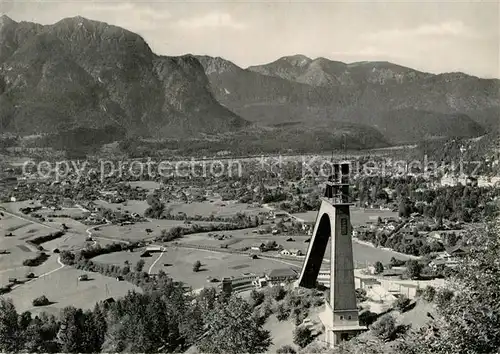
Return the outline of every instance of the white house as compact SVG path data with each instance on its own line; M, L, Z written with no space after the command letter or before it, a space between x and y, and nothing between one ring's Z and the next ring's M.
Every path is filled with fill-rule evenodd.
M280 253L281 255L290 256L291 254L289 250L285 249L283 249Z
M291 249L289 250L285 249L280 252L281 255L290 256L303 256L303 254L301 250L295 249Z

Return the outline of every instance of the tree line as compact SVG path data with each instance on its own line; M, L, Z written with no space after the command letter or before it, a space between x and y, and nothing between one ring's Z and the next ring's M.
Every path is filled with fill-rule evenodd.
M175 282L163 273L158 276L156 288L147 290L143 293L131 292L115 301L98 302L92 310L84 310L69 306L63 309L58 317L44 313L34 316L29 312L18 313L10 299L0 298L0 351L5 352L56 352L79 353L108 352L181 352L195 344L202 352L221 353L259 353L265 351L271 343L270 333L263 329L262 325L249 303L236 296L217 296L214 289L207 289L195 296L186 294L182 285Z

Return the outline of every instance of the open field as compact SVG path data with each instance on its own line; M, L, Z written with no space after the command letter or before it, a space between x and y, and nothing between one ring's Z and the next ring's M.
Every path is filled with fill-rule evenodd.
M149 222L142 222L131 225L126 225L122 226L116 225L109 225L101 227L93 233L97 236L103 236L114 239L123 239L135 241L150 239L161 235L161 231L165 229L166 230L179 226L190 227L180 220L159 220L153 219ZM208 225L214 223L208 222L200 222L196 221L195 223L199 225ZM149 235L146 231L146 229L151 229L152 231Z
M16 234L16 231L28 225L30 225L30 222L4 213L4 217L0 217L0 231L2 236L8 233L11 233Z
M106 277L97 273L85 272L66 266L58 271L20 286L6 296L12 298L18 311L30 311L36 314L43 311L56 314L63 308L70 305L86 309L93 308L96 302L111 297L117 297L125 295L130 290L140 291L140 289L125 281L117 282L114 278ZM31 302L34 298L44 295L54 304L42 307L33 307ZM78 281L78 276L83 274L88 274L90 281Z
M86 214L89 214L81 210L81 209L75 207L73 208L63 208L60 210L53 210L48 208L44 208L36 212L46 218L50 218L49 215L61 216L62 215L71 217L69 218L78 217L82 217ZM56 217L53 217L54 221L56 221L60 218Z
M148 271L149 268L158 257L161 253L151 253L151 257L140 257L144 250L145 249L137 249L132 252L126 252L126 251L107 254L97 256L92 259L93 261L104 264L113 264L122 267L124 266L125 261L128 261L132 270L136 264L141 259L145 261L144 271Z
M86 236L81 234L70 233L66 233L66 234L59 238L43 243L42 246L47 250L51 252L56 248L61 251L66 250L76 250L81 249L88 245L92 245L92 242L86 242Z
M275 269L286 268L290 266L276 261L261 259L254 260L247 256L198 250L169 247L163 254L159 253L153 253L151 258L143 258L146 262L144 269L147 271L153 262L157 260L161 254L161 258L155 264L151 271L153 274L161 270L165 272L175 280L184 282L195 289L207 286L215 286L219 283L211 283L207 282L207 277L214 277L220 280L224 277L235 276L239 276L245 273L251 273L260 274ZM98 262L114 264L123 266L123 263L127 258L133 266L140 258L140 252L120 252L107 255L99 256L93 259ZM198 259L202 264L202 271L193 273L192 266Z
M85 308L92 308L96 301L103 300L109 297L116 297L125 295L131 289L140 290L127 282L118 282L113 278L108 278L96 273L88 273L91 280L87 282L77 282L78 275L86 273L70 267L64 267L57 261L58 255L50 252L55 248L62 250L69 249L80 249L89 243L85 241L86 233L74 233L70 231L62 237L42 244L50 256L48 260L39 266L35 267L28 267L21 265L26 258L32 258L37 254L27 247L25 241L37 236L44 235L55 230L35 223L30 223L18 217L6 215L0 221L0 249L5 249L11 253L0 255L0 287L9 284L9 278L16 278L24 281L26 274L32 272L37 276L43 276L19 285L5 296L12 298L19 311L29 310L36 314L42 311L57 313L63 308L70 305ZM32 306L31 301L40 295L45 295L54 303L45 307L36 308ZM6 229L21 225L12 237L5 237L4 233ZM87 227L69 218L66 222L70 227L77 226L84 231ZM55 223L54 227L58 228L61 223ZM19 237L27 233L28 237Z
M143 216L145 211L149 206L146 201L134 200L128 200L122 203L109 203L103 200L95 200L94 203L102 207L110 209L114 211L120 211L124 212L127 211L132 214L132 213L136 213Z
M37 253L31 247L26 245L25 241L18 240L14 237L10 238L0 237L0 249L8 250L9 254L0 254L0 286L5 286L8 282L8 278L12 277L20 279L24 277L28 273L32 272L36 275L49 271L57 267L56 259L57 255L52 252L57 247L60 251L67 250L78 250L92 243L86 242L84 236L79 234L66 234L60 238L43 243L42 246L46 249L46 253L51 256L47 261L40 265L35 267L27 267L22 264L24 260L35 257ZM102 246L107 242L99 242Z
M397 218L399 213L388 210L370 209L351 207L351 222L353 226L357 226L366 224L368 222L376 222L378 217L385 218L392 217ZM317 211L308 211L310 212L292 214L296 217L302 219L307 222L314 222L318 213Z
M12 232L18 240L27 240L34 237L48 234L53 231L55 231L41 225L36 224L32 223L28 223L27 225L13 232Z
M86 234L84 225L74 221L73 222L80 225L82 230L70 229L66 234L59 238L43 243L42 245L50 256L48 260L39 266L35 267L25 267L22 264L25 259L36 257L36 251L25 242L39 236L43 236L55 231L60 228L60 223L52 223L54 228L47 227L36 223L27 221L19 217L6 214L0 221L0 249L10 252L6 254L0 254L0 286L6 285L10 277L21 279L29 272L33 272L35 275L44 273L58 267L56 255L52 254L53 249L57 248L60 250L71 250L80 249L91 243L85 241ZM6 229L12 229L14 225L17 227L10 237L5 237ZM109 243L108 241L103 242L99 240L98 243L102 245ZM66 219L70 221L73 219Z
M4 254L0 254L0 285L5 285L8 281L9 276L15 276L7 274L7 273L22 267L22 263L25 259L34 257L35 253L31 251L31 249L26 246L24 241L19 238L20 231L14 231L11 233L15 236L6 237L5 235L12 231L7 231L16 227L20 227L15 230L20 230L28 227L27 222L21 219L7 215L5 215L0 221L0 249L10 253ZM34 227L37 225L30 225Z
M41 204L35 201L27 200L26 201L12 202L5 203L1 203L0 206L1 207L5 208L5 210L17 213L20 212L21 207L22 208L29 207L34 207L41 206Z
M31 257L35 257L36 253L27 253L27 257L26 255L22 257L18 255L18 257L13 257L9 260L5 259L7 262L0 263L0 286L6 286L9 282L9 278L16 278L23 281L28 273L33 273L37 276L51 271L60 267L60 265L57 261L57 255L52 254L47 261L39 266L35 267L27 267L22 265L22 261L26 258ZM4 259L4 255L2 255L0 259ZM25 286L24 284L19 287Z
M47 221L44 223L56 229L61 229L63 223L69 228L68 232L80 233L86 235L87 235L86 230L92 226L90 226L84 225L84 224L76 220L69 218L53 218L52 221Z
M268 212L268 209L258 207L254 207L248 204L235 201L225 201L217 200L212 202L208 201L203 202L181 203L172 203L166 205L166 210L170 210L171 214L181 213L185 213L189 216L199 215L207 217L211 215L222 217L230 217L235 215L238 213L245 213L251 215L256 215L260 212Z
M178 242L193 244L210 246L214 247L218 247L228 242L231 243L237 240L254 239L254 242L258 242L257 238L261 235L253 233L252 234L252 230L256 230L259 228L248 228L250 229L245 229L225 231L217 231L201 233L192 234L183 236ZM222 241L209 237L209 234L220 235L224 235L231 236L230 238ZM236 246L232 248L240 248L244 246Z
M250 247L255 244L270 241L276 241L277 245L282 245L284 249L297 249L306 254L309 244L305 242L310 236L261 235L252 233L250 228L246 230L239 230L223 232L215 232L215 234L233 235L229 239L221 241L208 236L208 233L203 233L183 236L179 241L181 243L217 247L227 243L229 249L239 250L245 247ZM353 241L353 254L356 267L365 267L379 261L383 263L388 263L392 257L405 260L412 258L410 257L390 250L373 247ZM324 254L326 259L330 259L330 241ZM295 241L285 241L290 237ZM269 254L276 254L276 252L269 252Z

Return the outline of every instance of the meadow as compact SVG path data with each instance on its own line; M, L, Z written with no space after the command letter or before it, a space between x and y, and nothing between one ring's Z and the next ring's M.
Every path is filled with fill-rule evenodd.
M211 276L220 280L224 277L235 276L240 276L244 273L252 273L260 275L274 269L287 268L289 266L278 261L263 259L252 259L246 255L240 255L207 251L203 250L181 248L170 245L164 253L152 253L152 257L148 258L139 258L141 252L137 251L132 253L128 252L122 252L99 256L93 259L98 262L118 265L123 266L125 260L129 260L132 266L140 259L144 259L146 263L143 270L148 271L153 263L155 264L151 269L151 273L155 274L162 270L175 280L181 281L195 289L201 288L207 286L215 286L219 283L211 283L206 279ZM202 264L200 272L193 272L193 264L199 260Z
M244 203L240 203L236 201L231 201L211 200L211 201L183 203L170 203L166 205L166 210L171 212L171 214L184 213L189 216L199 215L208 217L212 215L220 217L231 217L239 213L245 213L248 215L256 215L262 212L268 212L268 209L260 207L255 207L249 204Z
M95 200L94 203L102 207L115 211L119 211L123 212L127 211L131 214L136 213L143 216L145 211L149 206L146 201L136 200L128 200L124 202L120 203L109 203L103 200Z
M111 239L137 241L153 239L161 235L162 230L168 230L175 227L188 227L190 226L181 220L168 220L164 219L162 220L152 219L148 222L140 222L130 225L108 225L99 227L99 229L92 232L95 236L103 236ZM214 223L208 222L195 221L196 225L208 225ZM152 231L150 233L146 232L146 228Z
M123 296L130 290L142 291L140 289L125 281L121 281L95 273L87 272L78 270L71 267L65 266L57 271L22 285L11 291L7 296L13 299L15 305L18 311L31 311L34 315L43 311L58 314L60 310L67 306L73 306L85 309L92 309L96 302L112 297L118 297ZM47 306L39 307L32 306L32 299L44 295L53 303ZM83 274L88 274L89 281L78 281L78 277Z
M398 213L388 210L370 209L354 207L351 207L351 222L353 226L357 226L364 225L368 222L376 222L379 216L382 218L398 218ZM302 219L307 222L315 222L318 212L319 211L308 211L310 212L298 213L292 215L296 217Z

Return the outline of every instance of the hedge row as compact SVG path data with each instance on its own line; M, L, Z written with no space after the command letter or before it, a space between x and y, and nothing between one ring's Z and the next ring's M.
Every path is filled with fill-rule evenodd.
M27 259L22 262L23 266L33 267L38 266L45 262L49 257L50 256L43 252L39 252L35 258L33 258Z
M42 236L39 236L29 241L31 243L37 246L43 243L62 237L65 233L64 231L58 231Z

